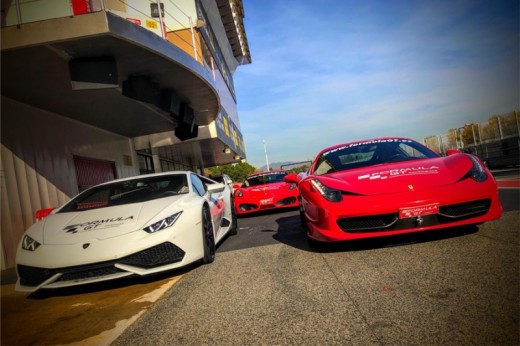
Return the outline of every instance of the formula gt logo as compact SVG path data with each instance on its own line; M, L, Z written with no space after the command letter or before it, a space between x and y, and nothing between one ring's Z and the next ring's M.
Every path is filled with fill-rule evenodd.
M396 169L392 169L364 175L358 176L358 180L362 180L367 179L372 180L379 179L383 180L385 179L398 177L402 176L406 176L428 174L439 174L439 167L435 166L426 167L420 166L419 167L415 167Z

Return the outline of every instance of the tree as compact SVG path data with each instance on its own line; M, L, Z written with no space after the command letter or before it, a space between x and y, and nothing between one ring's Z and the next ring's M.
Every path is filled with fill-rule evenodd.
M226 165L206 168L206 175L216 175L225 174L229 176L233 182L243 182L247 176L255 172L256 168L245 162L243 163L230 164Z

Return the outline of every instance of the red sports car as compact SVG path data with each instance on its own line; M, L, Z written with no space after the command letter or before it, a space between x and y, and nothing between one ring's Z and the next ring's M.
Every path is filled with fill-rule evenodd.
M237 214L240 215L271 209L298 207L299 205L297 184L291 183L285 183L284 178L288 172L281 170L265 172L253 174L248 176L240 188L235 189L234 196L235 209Z
M416 141L404 138L378 138L332 146L325 149L318 154L306 176L291 174L285 177L285 182L297 184L301 197L300 216L310 244L315 246L321 242L332 242L401 234L456 226L478 224L499 218L502 212L496 182L488 170L476 156L453 151L442 157Z

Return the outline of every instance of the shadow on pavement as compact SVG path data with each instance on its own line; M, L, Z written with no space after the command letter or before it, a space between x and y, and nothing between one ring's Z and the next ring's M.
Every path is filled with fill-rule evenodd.
M390 236L384 236L377 238L330 243L320 243L317 247L312 247L308 244L305 233L301 225L299 215L277 218L278 230L272 237L277 241L301 250L326 253L327 252L358 251L397 246L442 240L450 238L463 236L475 233L479 230L478 226L465 226L407 234Z

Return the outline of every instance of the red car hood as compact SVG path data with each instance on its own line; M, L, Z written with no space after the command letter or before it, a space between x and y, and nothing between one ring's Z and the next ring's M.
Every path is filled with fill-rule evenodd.
M247 193L251 196L260 195L258 196L271 195L275 194L278 192L288 188L289 184L288 184L284 182L280 182L278 183L271 183L262 185L258 185L245 188L241 188L242 190L247 191Z
M167 212L171 214L175 210L181 210L177 208L171 208L172 204L184 199L186 195L158 199L142 203L138 203L95 209L78 212L70 212L51 214L41 222L43 223L42 228L44 244L74 244L95 239L101 240L121 236L132 232L139 231L153 218L162 212Z
M395 163L384 164L337 172L318 177L324 184L330 187L347 192L364 195L373 195L390 194L414 190L431 189L440 186L452 184L460 180L472 167L473 162L464 154L457 154L451 156L420 160L407 161Z

